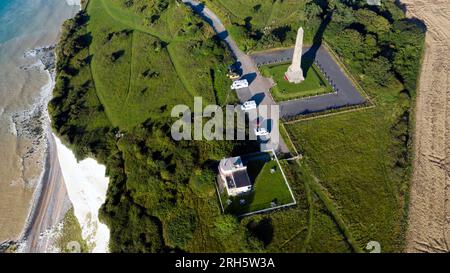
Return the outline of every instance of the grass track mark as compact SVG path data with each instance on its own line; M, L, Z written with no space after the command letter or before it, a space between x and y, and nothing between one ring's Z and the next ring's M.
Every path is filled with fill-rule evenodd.
M364 253L360 247L356 241L353 237L348 227L339 212L325 188L321 185L318 179L312 174L310 169L304 164L306 166L302 166L298 160L296 161L302 172L304 176L305 184L308 184L310 188L319 198L323 203L332 216L341 231L354 251L358 253Z

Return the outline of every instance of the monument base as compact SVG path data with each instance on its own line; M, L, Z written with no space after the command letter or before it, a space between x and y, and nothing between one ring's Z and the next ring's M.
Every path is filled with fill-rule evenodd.
M291 83L293 83L297 84L302 82L306 79L304 79L303 72L301 68L296 69L294 70L290 68L293 66L290 66L285 74L285 79Z

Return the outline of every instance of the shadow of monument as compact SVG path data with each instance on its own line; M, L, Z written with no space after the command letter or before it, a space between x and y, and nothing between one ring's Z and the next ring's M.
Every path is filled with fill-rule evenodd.
M218 40L219 41L223 41L227 38L229 34L228 35L228 31L224 31L220 32L221 33L215 35L214 38Z
M262 126L260 126L264 128L270 133L271 133L273 129L273 120L269 118L270 119L266 119L262 122Z
M317 55L317 53L320 48L322 44L323 39L323 35L328 25L331 21L332 17L332 11L328 11L330 12L327 12L316 33L313 39L313 43L312 45L309 49L302 57L302 64L301 64L304 75L305 78L308 72L315 60Z

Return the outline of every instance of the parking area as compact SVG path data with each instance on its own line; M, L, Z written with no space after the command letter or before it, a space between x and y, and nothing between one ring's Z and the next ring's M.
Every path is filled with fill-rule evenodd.
M282 102L277 104L271 94L270 90L274 85L274 81L262 76L258 68L259 65L292 61L293 48L278 50L271 50L248 55L245 52L241 51L220 20L216 15L201 2L194 0L183 0L183 2L189 6L213 27L219 38L223 40L228 46L236 59L235 65L241 76L240 80L248 80L248 87L237 89L237 95L241 103L250 100L254 100L258 106L265 105L270 106L279 105L279 114L277 113L276 118L286 118L333 109L365 103L366 100L353 85L350 80L331 56L324 47L316 48L304 48L304 56L308 54L312 55L309 59L314 60L331 85L335 90L335 92L319 96ZM284 154L289 153L289 150L283 139L279 137L278 130L270 131L271 136L271 140L263 146L267 148L272 148ZM276 138L279 141L271 141Z
M280 107L281 117L286 118L318 112L334 109L362 104L367 101L360 93L335 61L327 50L323 47L311 50L311 47L303 47L303 53L304 58L309 58L308 54L314 54L314 63L320 70L329 83L333 88L334 92L328 94L307 98L282 102L279 103ZM287 62L291 61L294 49L290 49L272 50L252 54L251 57L257 66L263 65Z

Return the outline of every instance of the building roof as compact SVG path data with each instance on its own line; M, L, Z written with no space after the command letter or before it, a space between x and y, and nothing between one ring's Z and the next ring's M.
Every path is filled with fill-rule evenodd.
M238 170L240 171L233 172L233 179L237 188L251 186L251 183L250 179L246 170Z
M237 156L239 157L232 157L220 160L220 166L221 170L226 171L224 172L234 171L245 168L242 161L241 157Z

